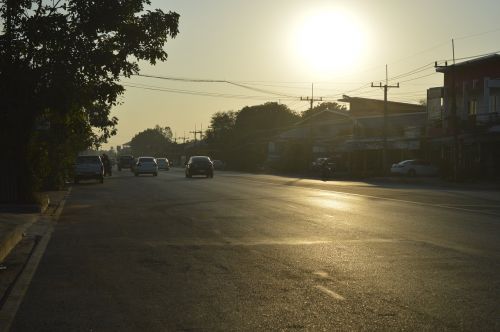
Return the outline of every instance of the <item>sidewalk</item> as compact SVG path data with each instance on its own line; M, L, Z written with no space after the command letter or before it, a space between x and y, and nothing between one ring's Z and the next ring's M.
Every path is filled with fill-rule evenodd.
M0 264L11 251L23 237L23 233L34 223L39 219L41 215L50 211L56 208L67 193L67 188L66 190L45 192L41 193L44 198L41 205L28 204L26 205L19 204L13 205L0 205Z

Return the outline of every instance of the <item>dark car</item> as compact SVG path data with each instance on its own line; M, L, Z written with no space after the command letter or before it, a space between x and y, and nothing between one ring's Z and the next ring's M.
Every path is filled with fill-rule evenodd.
M123 155L118 157L117 168L118 166L118 171L121 171L121 169L131 169L134 162L134 157L130 155Z
M75 163L74 176L74 182L78 184L80 180L94 179L97 180L102 184L104 180L104 167L101 158L98 156L78 156Z
M170 163L168 159L166 158L156 158L157 163L159 171L160 170L166 170L166 171L170 170Z
M205 175L208 179L208 177L213 178L214 172L214 168L212 162L209 157L205 156L192 156L186 164L185 171L185 176L190 179L194 175Z

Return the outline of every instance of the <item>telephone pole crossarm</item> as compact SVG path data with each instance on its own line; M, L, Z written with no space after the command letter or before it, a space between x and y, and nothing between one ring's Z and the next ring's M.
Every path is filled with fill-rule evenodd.
M383 141L382 162L382 172L385 174L387 171L387 124L388 106L387 93L389 88L400 88L399 82L395 85L388 85L388 79L386 76L386 84L383 85L380 81L378 85L375 85L372 81L371 86L373 88L384 88L384 101L383 124Z
M310 109L311 111L313 107L313 103L316 101L323 101L323 97L314 98L314 85L312 82L311 87L311 97L301 97L300 100L302 101L306 101L310 102Z

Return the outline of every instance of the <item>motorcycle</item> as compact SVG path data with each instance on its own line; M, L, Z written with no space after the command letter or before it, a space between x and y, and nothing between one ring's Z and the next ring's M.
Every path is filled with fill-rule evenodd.
M333 177L334 171L334 163L326 161L321 165L321 178L324 182L325 181Z

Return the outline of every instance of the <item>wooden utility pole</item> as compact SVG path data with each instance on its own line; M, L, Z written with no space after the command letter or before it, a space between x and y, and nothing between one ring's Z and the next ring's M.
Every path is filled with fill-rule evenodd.
M316 101L322 101L322 97L316 98L315 100L314 95L314 83L312 83L311 95L310 99L309 97L301 97L300 100L302 101L306 101L310 102L310 109L311 111L313 107L313 103Z
M379 85L375 85L372 81L371 87L384 88L384 96L383 131L383 141L382 164L382 170L385 175L388 169L387 160L387 118L388 108L387 93L389 88L399 88L400 86L398 82L397 85L388 85L388 69L386 64L386 81L384 85L379 81Z
M451 128L453 139L452 156L452 160L453 164L451 168L453 173L452 176L454 181L457 181L459 177L459 164L460 160L459 155L458 123L457 109L456 100L456 84L455 61L455 54L454 39L452 39L452 46L453 64L450 68L451 81L450 83L451 87L450 91L445 91L445 93L449 92L451 99L449 120L449 124ZM442 68L449 68L446 60L444 66L438 66L436 61L435 64L435 68L439 69Z
M196 124L195 126L195 130L188 133L194 134L195 144L197 141L197 134L200 134L200 141L202 138L203 132L201 128L199 131L196 129Z
M188 138L189 137L186 137L185 131L184 134L182 137L176 137L175 140L176 143L178 138L180 140L182 139L183 140L183 144L185 143Z

